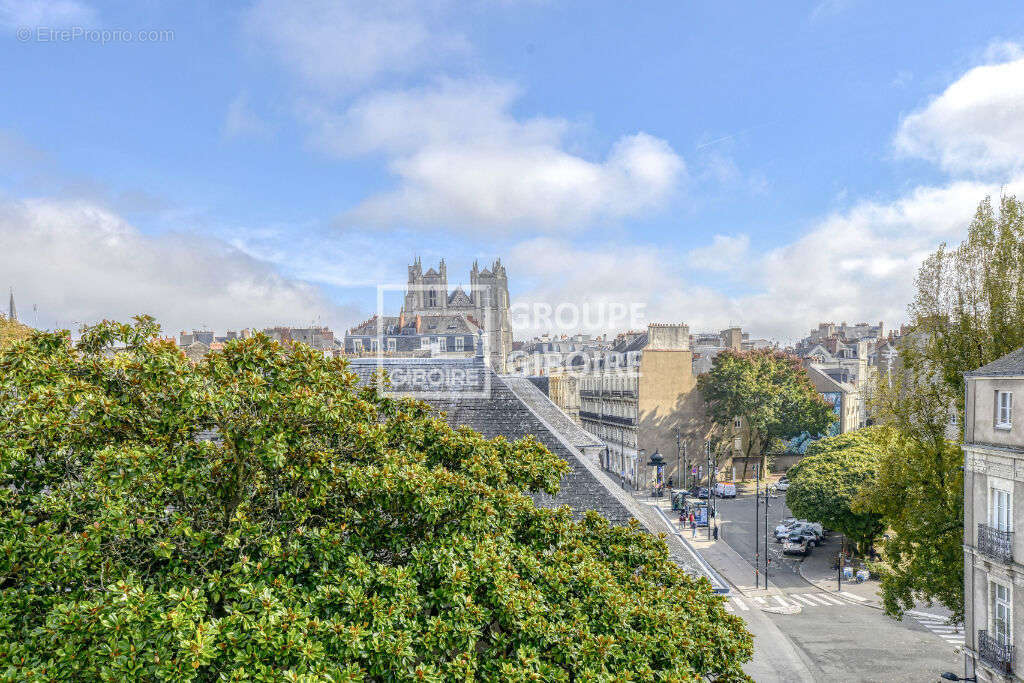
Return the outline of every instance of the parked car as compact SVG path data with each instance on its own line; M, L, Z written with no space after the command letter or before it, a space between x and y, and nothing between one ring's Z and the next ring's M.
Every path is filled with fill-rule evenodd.
M782 522L775 528L774 534L777 542L781 542L791 531L796 526L803 523L795 518L786 518L780 521Z
M776 490L780 491L784 491L788 490L790 484L787 477L782 477L775 485Z
M817 543L819 546L824 538L824 531L823 527L820 523L812 522L806 522L806 525L815 533Z
M806 556L810 553L815 544L813 533L808 528L803 532L796 532L792 533L787 536L783 546L783 553L788 554L798 554Z
M697 498L704 499L708 499L710 496L709 488L705 487L699 487L696 494Z
M735 484L729 483L717 483L715 487L715 495L721 498L736 498L737 493Z

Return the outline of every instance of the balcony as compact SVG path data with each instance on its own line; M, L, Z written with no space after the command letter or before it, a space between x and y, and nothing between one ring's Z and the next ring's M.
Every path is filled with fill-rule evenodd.
M986 524L978 524L977 535L977 548L978 552L988 557L1004 563L1011 563L1013 559L1013 532L998 529Z
M1003 639L990 637L987 631L981 630L978 633L978 654L983 663L1000 673L1010 676L1013 666L1013 653L1014 647Z
M598 413L590 412L591 411L580 410L579 415L581 419L587 419L595 421L600 421L601 417Z

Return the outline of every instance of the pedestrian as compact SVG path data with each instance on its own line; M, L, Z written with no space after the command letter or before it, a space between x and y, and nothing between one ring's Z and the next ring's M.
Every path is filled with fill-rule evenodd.
M694 515L691 512L689 519L690 526L691 530L691 537L694 538L696 537L696 529L697 527Z
M713 537L716 542L718 539L719 532L717 524L716 524L713 529Z

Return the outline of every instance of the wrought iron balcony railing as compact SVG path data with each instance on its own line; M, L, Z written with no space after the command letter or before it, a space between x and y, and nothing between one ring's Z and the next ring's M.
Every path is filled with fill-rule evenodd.
M1014 648L1005 638L996 638L989 636L987 631L981 630L978 633L978 650L980 658L985 664L999 672L1008 675L1012 673Z
M977 533L977 550L982 554L1002 562L1011 563L1013 559L1013 532L996 528L988 525L979 523Z

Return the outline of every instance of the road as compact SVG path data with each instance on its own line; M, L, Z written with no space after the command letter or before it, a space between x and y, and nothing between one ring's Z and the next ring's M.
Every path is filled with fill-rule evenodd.
M753 494L745 494L733 499L718 499L718 518L720 526L720 537L753 566L755 559L754 527L755 507ZM797 569L802 558L782 555L782 544L776 543L772 533L782 518L792 516L785 504L784 494L779 493L778 497L769 499L768 519L769 532L768 547L769 559L769 579L782 589L806 586L806 581L800 577ZM757 523L760 558L760 568L764 567L764 507L759 505ZM827 540L822 549L816 548L813 552L836 552L836 542Z
M798 654L807 670L799 676L787 671L758 672L755 677L759 682L772 680L855 681L936 681L942 671L962 671L963 659L957 648L963 636L938 617L907 616L902 622L892 619L879 610L850 599L842 599L819 589L802 578L798 571L801 558L782 556L781 545L769 537L770 581L782 591L781 595L749 597L736 592L728 599L726 609L751 622L755 614L766 617L778 628ZM718 516L723 540L752 565L754 558L754 496L748 493L735 499L719 500ZM779 520L790 514L781 495L769 502L769 528L772 532ZM827 538L825 545L812 552L836 553L838 541ZM762 507L759 521L760 545L763 553L764 512Z

